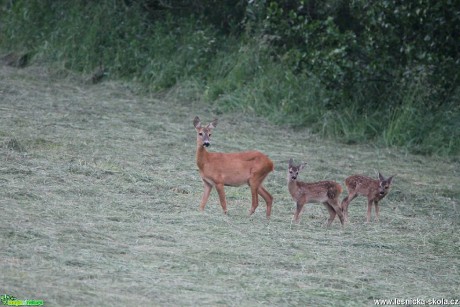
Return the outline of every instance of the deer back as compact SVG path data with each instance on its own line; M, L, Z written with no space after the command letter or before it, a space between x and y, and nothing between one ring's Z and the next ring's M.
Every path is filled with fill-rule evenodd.
M289 184L289 190L293 198L298 201L303 200L307 200L310 202L323 202L327 201L331 199L337 199L342 191L341 185L333 181L323 181L311 183L307 183L298 181L295 181Z

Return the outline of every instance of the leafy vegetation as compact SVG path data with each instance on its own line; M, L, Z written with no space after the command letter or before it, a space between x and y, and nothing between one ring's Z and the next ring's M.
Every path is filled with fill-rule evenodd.
M226 1L204 0L187 1L129 0L105 0L94 3L87 1L16 0L3 2L1 7L0 48L5 51L25 51L34 55L34 61L46 61L64 68L88 73L103 63L112 78L122 78L140 81L155 92L179 86L191 86L196 92L195 98L207 100L219 112L234 110L250 111L277 121L295 126L305 126L322 135L350 143L375 142L385 146L397 146L422 154L458 155L460 151L460 44L456 38L460 32L460 9L454 0L419 0L408 3L394 0L371 1L357 0L336 0Z

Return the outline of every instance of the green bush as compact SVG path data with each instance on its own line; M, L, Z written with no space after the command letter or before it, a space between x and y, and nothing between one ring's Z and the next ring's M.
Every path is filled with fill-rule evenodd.
M388 146L400 146L416 153L429 154L458 155L460 151L459 44L455 34L460 32L460 9L449 0L435 1L419 0L408 3L394 0L372 1L357 0L353 1L341 0L223 1L207 0L166 2L150 0L114 0L88 1L16 0L2 2L0 14L0 47L3 51L18 50L32 53L34 61L56 64L67 69L88 73L101 65L105 66L111 78L121 78L142 82L149 90L160 91L181 84L192 84L194 91L201 91L202 97L220 111L239 110L248 111L294 126L305 126L322 135L349 143L376 142Z

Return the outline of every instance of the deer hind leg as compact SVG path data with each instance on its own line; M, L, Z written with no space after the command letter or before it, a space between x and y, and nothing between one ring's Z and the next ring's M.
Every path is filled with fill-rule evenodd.
M252 203L251 207L249 211L249 215L252 215L255 211L258 206L258 187L255 186L250 184L252 199Z
M224 185L222 184L216 184L216 189L218 193L220 202L223 210L226 215L227 213L226 198L225 196Z
M258 198L259 190L263 181L268 174L266 173L262 173L258 172L260 173L254 173L251 178L250 178L248 183L251 189L252 199L252 205L249 214L252 215L255 211L258 206ZM267 201L265 197L261 194L262 197Z
M331 223L332 223L335 218L336 214L336 210L327 202L324 202L323 204L327 209L329 213L330 216L327 223L327 227L329 227Z
M208 200L210 193L212 189L212 185L207 182L204 180L203 179L204 186L204 190L202 198L200 205L200 211L204 211L205 206Z
M338 203L338 199L331 199L327 201L328 205L330 206L339 217L341 224L344 225L344 221L345 221L341 206ZM335 218L335 215L334 216Z
M271 210L272 206L273 198L269 192L261 185L260 185L257 191L260 196L265 200L267 207L266 215L267 219L269 219L271 214Z

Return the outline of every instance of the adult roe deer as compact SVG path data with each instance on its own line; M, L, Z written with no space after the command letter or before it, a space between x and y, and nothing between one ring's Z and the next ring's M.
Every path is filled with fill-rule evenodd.
M294 167L292 157L289 162L287 181L288 181L288 189L297 206L294 218L295 222L299 222L300 218L300 214L305 203L322 203L327 209L330 215L327 226L331 224L335 218L336 214L338 215L342 225L344 224L344 220L341 208L339 202L339 197L342 190L341 185L333 181L323 181L308 183L297 181L298 174L304 168L305 163L295 166Z
M348 220L348 207L351 201L359 195L367 196L368 201L367 222L370 222L371 212L373 203L375 206L375 221L378 221L379 217L379 201L385 197L390 190L393 176L386 178L379 172L378 175L378 179L374 179L366 176L360 175L353 175L347 178L345 182L348 192L348 196L344 198L341 205L345 216L345 219Z
M249 151L233 153L216 153L208 152L205 148L209 146L211 133L217 124L217 119L215 119L205 127L201 125L200 118L196 116L193 123L197 133L197 138L196 161L204 186L204 191L199 209L203 211L213 186L215 186L219 196L220 203L225 214L227 214L227 207L224 186L240 186L247 183L250 187L252 196L252 206L249 212L253 215L258 205L258 194L265 200L267 206L266 215L269 220L270 217L273 198L267 190L262 185L262 183L269 173L274 170L274 164L267 156L258 151Z

